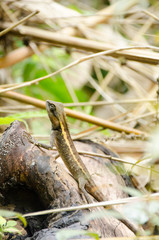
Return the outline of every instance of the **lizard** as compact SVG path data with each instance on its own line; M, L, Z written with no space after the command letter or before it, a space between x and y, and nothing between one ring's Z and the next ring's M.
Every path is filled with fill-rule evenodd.
M108 200L100 190L95 183L88 170L79 155L76 149L70 134L64 110L63 104L59 102L55 102L47 99L46 104L46 108L52 127L51 132L51 136L50 143L52 148L55 145L60 155L66 166L71 173L72 175L78 183L80 191L83 193L86 198L86 199L90 204L90 199L91 199L88 193L89 193L98 201L106 201ZM128 220L126 219L121 219L121 223L122 222L131 230L135 233L138 231L138 228ZM113 209L116 211L118 210Z

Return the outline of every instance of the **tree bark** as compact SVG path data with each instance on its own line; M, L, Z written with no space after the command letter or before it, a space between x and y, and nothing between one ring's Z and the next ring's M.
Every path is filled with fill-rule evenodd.
M27 212L47 209L74 206L86 203L84 198L80 193L76 182L68 171L60 158L55 161L54 157L57 153L54 151L50 151L37 147L29 141L30 136L22 122L14 121L9 128L6 129L0 141L0 197L1 208L4 208L8 203L11 204L14 202L16 211L18 210L23 213L27 213ZM134 234L123 224L118 220L112 217L92 220L86 224L82 224L80 221L83 216L91 211L91 212L95 212L96 209L90 210L81 210L77 212L67 212L49 215L45 218L43 217L40 225L43 230L38 229L36 223L35 229L29 230L27 228L27 234L33 239L40 240L45 236L50 236L49 239L55 239L55 235L58 230L62 228L79 230L83 229L96 232L102 237L127 236L134 236ZM107 158L106 163L103 164L103 159L92 157L82 156L82 159L91 173L94 180L104 194L109 199L128 197L122 190L121 185L123 186L124 182L121 176L117 172L111 162ZM98 152L99 153L103 153L100 148L96 147L99 145L88 142L76 142L76 146L78 150ZM23 187L23 193L26 192L26 194L23 198L24 202L19 201L22 206L18 209L19 203L14 200L17 199L17 192ZM12 195L10 200L8 200L9 194L13 191L15 195ZM32 200L31 195L32 197L31 191L37 196ZM107 149L108 154L115 154L108 149ZM32 218L27 218L28 223ZM33 227L32 221L29 228ZM38 202L41 203L37 209ZM35 230L40 231L34 234Z

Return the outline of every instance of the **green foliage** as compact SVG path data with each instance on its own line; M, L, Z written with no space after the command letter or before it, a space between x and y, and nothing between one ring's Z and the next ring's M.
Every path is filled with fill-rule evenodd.
M68 54L64 51L60 49L50 49L47 53L47 55L45 55L41 54L40 58L34 55L30 58L24 61L17 64L13 67L13 74L14 78L18 83L21 82L29 81L41 77L48 75L48 73L44 68L42 64L43 61L46 64L50 70L50 72L54 72L59 69L63 66L66 66L70 61L70 55ZM53 99L54 101L67 102L72 102L72 98L65 84L63 77L59 74L52 77L54 78L49 78L39 82L37 88L37 85L32 85L28 87L26 87L21 90L24 94L35 97L36 98L44 100L49 99ZM74 89L76 95L80 102L81 101L87 101L88 99L88 91L85 87L81 89ZM55 59L53 59L53 56L55 56ZM70 69L66 71L71 71L71 69Z
M19 118L9 117L0 117L0 125L6 125L10 124L14 121L17 120L25 122L23 120Z
M7 218L12 217L16 217L20 219L24 225L25 228L27 225L27 223L25 219L21 214L17 212L11 211L0 209L0 216Z
M82 235L84 236L88 236L97 240L99 240L99 237L97 233L87 231L81 230L69 230L65 229L67 230L62 230L57 232L56 237L57 240L66 240L72 238L76 236L80 236Z
M22 119L29 119L37 117L46 117L47 115L46 110L41 110L37 111L33 111L21 112L14 114L10 115L10 118L19 119L17 120Z
M78 6L74 4L70 4L68 7L71 9L72 9L82 14L83 13L82 9L78 8Z
M23 223L26 228L27 224L27 223L24 217L19 213L11 211L5 210L0 210L0 239L2 239L4 235L4 233L16 233L21 234L19 230L15 227L17 224L18 223L14 220L7 220L4 218L15 217L16 217L20 219Z
M0 217L0 239L2 239L4 235L4 233L16 233L20 234L20 231L14 226L18 223L15 221L11 220L7 221L6 219L1 216Z
M10 115L7 117L0 117L0 125L6 125L10 124L14 121L17 120L22 121L25 125L28 131L29 129L27 123L24 119L29 119L42 117L46 117L47 115L46 111L44 110L40 110L38 111L33 111L21 112L14 114Z
M59 75L57 75L55 79L54 77L54 81L52 78L49 78L43 81L39 82L38 86L38 90L37 92L37 87L36 85L29 87L31 86L24 88L24 90L25 94L30 95L40 99L52 99L52 98L57 101L63 101L61 102L67 101L71 101L71 99L67 89L63 80L61 76ZM33 60L31 61L30 61L24 66L23 77L24 82L27 81L39 78L48 74L46 70L41 68L41 67L40 63L36 62Z
M23 47L24 45L22 40L20 39L18 38L20 37L13 36L13 40L17 48L18 47Z
M29 130L28 126L26 121L20 118L20 115L18 119L18 117L14 117L10 116L8 117L0 117L0 125L8 125L12 123L13 121L17 120L23 122L25 125L27 130Z

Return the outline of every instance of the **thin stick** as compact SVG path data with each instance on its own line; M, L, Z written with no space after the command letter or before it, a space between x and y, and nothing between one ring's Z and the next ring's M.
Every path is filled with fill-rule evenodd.
M157 199L157 201L159 197L159 193L155 193L153 194L147 195L140 197L132 197L120 199L107 201L95 203L82 205L78 206L69 207L56 209L53 209L41 211L30 213L29 213L22 215L23 217L36 216L43 215L47 214L56 213L67 211L72 211L84 209L96 207L108 206L124 204L137 202L142 201L148 201L152 199Z
M113 101L109 102L105 101L98 101L88 102L72 103L64 103L65 108L66 107L87 106L97 106L106 105L121 104L126 104L131 103L131 104L135 103L144 102L152 102L150 103L156 102L156 99L155 98L147 99L149 98L145 98L141 99L137 99L121 100Z
M159 171L152 169L150 165L150 167L143 166L138 164L139 163L134 162L134 163L124 160L120 158L114 157L110 155L101 154L90 152L82 151L78 151L79 154L87 155L97 157L105 158L115 161L121 162L123 163L132 165L138 167L145 169L150 170L158 174L159 174Z
M147 15L151 16L152 18L158 21L159 21L159 18L157 16L150 12L146 10L143 10L141 11Z
M107 120L103 119L93 116L80 112L72 110L73 109L64 108L65 112L68 116L79 119L79 120L86 121L95 125L101 126L103 127L112 129L116 131L128 133L133 133L137 135L144 135L146 138L148 134L145 132L141 131L137 129L133 129L133 128L121 125L117 123L111 122ZM16 100L29 104L33 105L40 108L45 109L45 101L40 100L35 98L24 95L21 94L16 92L10 91L0 94L4 97L10 98Z
M108 55L119 51L135 49L152 49L159 50L159 48L155 47L145 46L135 46L131 47L117 48L112 50L108 50L100 52L94 54L90 54L89 56L82 57L79 59L71 63L56 71L43 77L38 78L31 81L26 82L21 84L18 86L16 86L1 90L0 93L3 93L12 90L18 89L27 86L31 86L29 85L35 84L41 81L56 75L67 69L72 68L74 66L83 62L91 59L97 57L104 55Z
M9 27L0 32L0 37L4 35L10 31L17 26L21 24L33 16L39 13L39 11L37 10L35 11L34 12L30 14L26 17L15 23Z
M119 123L122 124L129 123L130 122L139 120L147 117L152 116L156 114L156 111L153 111L148 113L142 114L137 116L126 120Z

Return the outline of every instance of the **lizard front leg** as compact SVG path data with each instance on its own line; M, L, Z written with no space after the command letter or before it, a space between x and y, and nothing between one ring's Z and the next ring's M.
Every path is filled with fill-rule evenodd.
M28 132L24 132L23 135L27 138L28 142L32 143L34 148L34 146L37 146L39 148L43 148L49 150L56 150L54 147L53 149L54 143L53 141L49 141L52 143L49 145L42 143L39 142L32 137ZM59 153L57 152L58 153L54 156L56 160L59 156Z

